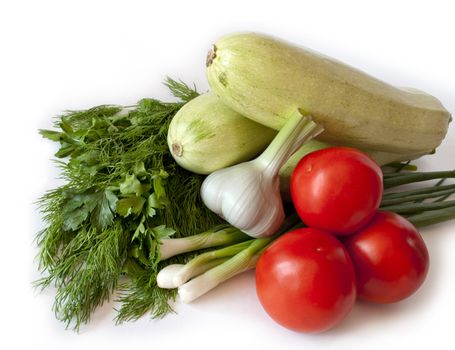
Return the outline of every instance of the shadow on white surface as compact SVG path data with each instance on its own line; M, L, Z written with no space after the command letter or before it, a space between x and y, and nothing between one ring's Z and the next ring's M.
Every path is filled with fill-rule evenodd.
M219 312L228 311L229 314L233 314L232 310L237 310L239 314L246 315L254 314L257 310L258 304L255 290L254 269L240 274L225 282L189 304L181 304L177 298L176 310L178 313L180 309L191 309L203 313L211 314L213 313L218 314ZM239 300L241 300L242 304L239 304Z
M362 331L364 329L369 329L379 331L393 324L401 325L409 319L414 317L424 319L426 318L426 312L431 306L432 302L444 284L441 280L444 262L442 251L445 236L450 234L448 223L443 223L426 228L422 228L420 231L427 245L430 256L430 268L428 274L424 283L413 295L406 299L396 303L384 305L371 303L360 300L357 301L352 311L345 320L328 332L332 335L339 335L348 332Z

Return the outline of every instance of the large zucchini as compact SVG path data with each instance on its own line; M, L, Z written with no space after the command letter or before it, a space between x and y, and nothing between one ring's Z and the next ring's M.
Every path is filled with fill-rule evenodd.
M199 96L184 105L173 118L170 124L167 138L170 151L177 163L186 169L199 174L209 174L215 170L245 161L250 159L265 149L277 132L273 129L264 126L240 115L240 114L223 104L215 94L209 92Z
M300 107L313 116L314 120L322 125L325 130L318 138L323 141L388 152L408 154L425 154L434 150L441 142L446 134L450 117L448 112L436 98L420 91L394 87L340 62L312 51L294 46L279 40L259 34L246 33L230 35L222 38L213 46L207 57L207 74L210 86L226 105L243 115L262 124L275 129L280 129L285 122L285 118L291 108Z

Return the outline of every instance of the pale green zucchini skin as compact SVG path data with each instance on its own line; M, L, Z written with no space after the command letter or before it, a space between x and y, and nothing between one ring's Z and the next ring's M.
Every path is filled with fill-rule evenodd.
M216 170L251 159L266 148L276 134L276 130L267 127L242 116L222 103L216 95L210 92L199 96L184 105L173 118L170 124L167 137L169 149L177 163L184 168L190 171L201 174L208 174Z
M300 107L309 114L326 129L317 139L327 142L387 152L410 154L427 154L434 150L441 142L446 134L450 118L450 114L436 98L420 91L394 87L340 62L310 50L297 47L265 35L250 33L243 33L226 36L217 41L207 56L207 75L210 86L226 105L243 115L264 125L279 130L283 125L290 109Z

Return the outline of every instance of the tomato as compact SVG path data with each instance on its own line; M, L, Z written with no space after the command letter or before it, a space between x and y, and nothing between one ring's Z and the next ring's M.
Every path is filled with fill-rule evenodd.
M357 233L347 238L344 242L351 256L357 276L357 289L359 298L376 303L393 303L408 297L414 293L423 283L429 269L429 256L425 243L413 225L403 217L391 212L378 212L371 223Z
M345 235L353 233L369 222L374 215L379 206L383 192L382 173L380 167L367 155L353 148L341 147L332 147L313 152L302 158L294 170L291 176L290 186L292 199L296 210L300 217L308 226L318 228L339 235Z
M324 331L334 326L347 316L354 304L356 297L355 277L352 263L344 246L333 236L326 232L311 228L303 228L286 233L280 237L267 248L260 258L256 267L256 288L258 297L262 305L271 318L281 325L292 330L311 333Z

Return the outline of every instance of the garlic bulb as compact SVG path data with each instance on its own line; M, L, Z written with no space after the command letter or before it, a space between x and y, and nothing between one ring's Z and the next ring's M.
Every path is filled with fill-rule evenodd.
M253 237L265 237L274 234L283 222L285 216L280 193L278 171L286 161L300 146L324 130L307 116L303 116L299 110L295 111L267 148L259 157L251 161L242 163L213 172L204 181L201 188L202 200L208 208L222 217L232 225Z

